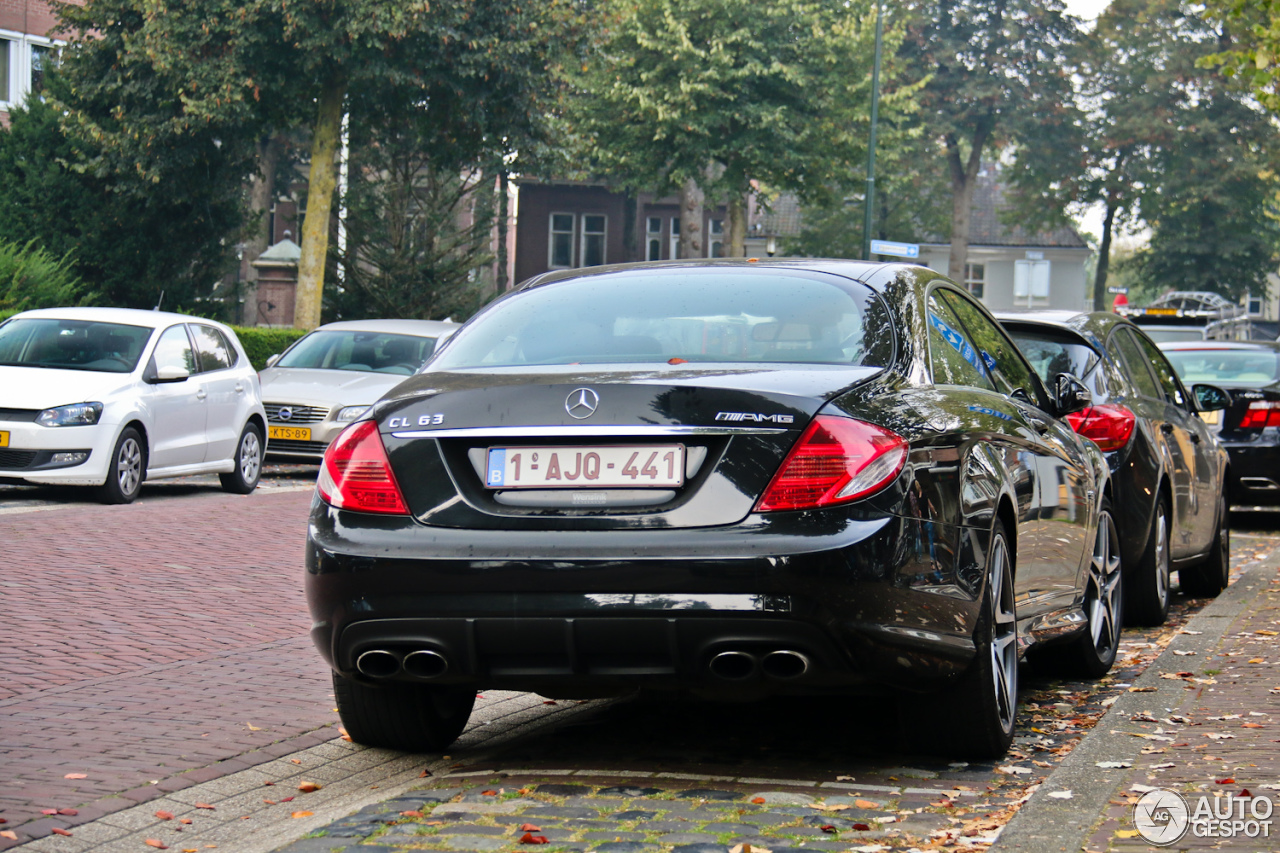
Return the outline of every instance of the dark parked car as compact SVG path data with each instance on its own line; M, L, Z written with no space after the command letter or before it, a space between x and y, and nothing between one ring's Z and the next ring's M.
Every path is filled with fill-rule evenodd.
M552 697L586 697L643 691L689 691L713 697L865 692L896 695L914 742L961 756L1002 756L1014 732L1019 657L1026 649L1056 642L1065 662L1095 677L1110 669L1120 636L1121 577L1108 471L1099 450L1056 419L1083 406L1088 393L1073 377L1056 377L1047 389L987 310L952 282L924 268L839 261L732 260L590 268L544 274L478 313L422 368L334 441L323 461L309 528L306 583L316 645L333 668L336 699L346 728L357 742L416 750L442 749L462 731L478 688L530 690Z
M1121 534L1127 621L1138 625L1163 624L1168 610L1170 572L1176 568L1184 593L1215 596L1227 584L1229 521L1224 495L1227 456L1197 413L1214 408L1208 396L1217 395L1217 404L1225 403L1225 392L1210 386L1196 386L1203 406L1187 391L1155 344L1134 323L1110 313L1031 312L999 314L1002 322L1042 378L1064 371L1081 378L1092 394L1093 406L1067 416L1074 430L1096 442L1106 455L1114 483L1116 515Z
M1280 342L1205 342L1165 344L1160 347L1185 383L1208 382L1226 389L1231 396L1231 405L1221 413L1206 413L1205 419L1229 454L1231 462L1227 480L1228 498L1232 504L1247 506L1280 504Z

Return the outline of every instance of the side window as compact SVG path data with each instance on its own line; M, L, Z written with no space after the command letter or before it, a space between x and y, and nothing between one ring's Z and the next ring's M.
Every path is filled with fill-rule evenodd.
M1015 345L1000 328L975 305L955 292L945 292L945 301L954 309L979 351L979 356L993 375L998 388L1002 393L1011 395L1020 390L1024 393L1026 400L1044 409L1048 408L1041 385L1030 366Z
M1161 390L1153 378L1139 347L1126 329L1118 329L1111 336L1107 344L1107 351L1128 367L1128 373L1139 395L1158 400L1164 399Z
M157 370L167 367L177 367L185 370L190 374L197 373L194 354L185 327L181 325L176 325L165 330L158 340L153 356L153 360Z
M1164 390L1168 398L1180 406L1187 407L1187 399L1176 373L1164 355L1154 343L1144 335L1139 334L1134 335L1143 350L1160 385Z
M216 328L211 327L200 324L191 324L190 328L193 334L200 357L201 372L209 372L228 368L232 366L236 359L235 351Z
M978 352L968 339L961 325L950 309L939 297L939 291L935 290L928 298L928 313L930 360L931 370L935 384L969 386L995 391L994 387L982 365Z

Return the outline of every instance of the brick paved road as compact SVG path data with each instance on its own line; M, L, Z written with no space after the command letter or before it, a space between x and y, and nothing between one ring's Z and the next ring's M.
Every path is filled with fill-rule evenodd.
M276 482L249 496L233 496L199 484L148 487L134 505L110 507L75 500L52 505L33 492L7 489L0 497L0 620L5 637L0 654L0 814L8 828L40 833L41 809L76 808L80 821L333 738L336 719L326 669L307 639L308 622L301 586L301 551L310 491Z

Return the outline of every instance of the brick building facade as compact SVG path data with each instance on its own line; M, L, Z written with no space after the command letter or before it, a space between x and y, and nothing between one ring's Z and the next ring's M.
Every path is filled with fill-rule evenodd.
M29 93L40 89L44 70L55 55L58 40L53 37L58 22L51 4L45 0L0 0L0 123L7 123L9 106L21 103ZM79 5L83 0L69 0Z

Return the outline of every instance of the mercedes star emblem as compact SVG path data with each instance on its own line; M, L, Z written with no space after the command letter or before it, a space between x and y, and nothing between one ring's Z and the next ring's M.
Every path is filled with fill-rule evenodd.
M293 415L292 409L289 407L281 407L277 414L277 419L281 421L289 421Z
M580 388L571 392L566 399L565 404L566 410L570 416L576 419L586 419L596 412L599 402L599 395L589 388Z

